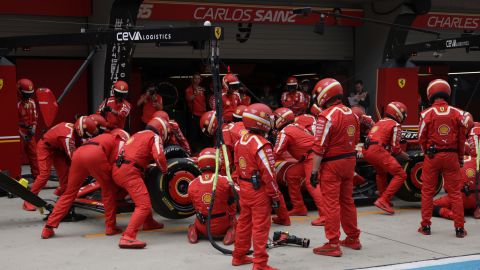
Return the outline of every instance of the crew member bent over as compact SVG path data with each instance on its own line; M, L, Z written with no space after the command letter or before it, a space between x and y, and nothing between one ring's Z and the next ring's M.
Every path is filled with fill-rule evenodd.
M168 133L168 122L159 117L154 117L147 125L144 131L141 131L133 135L126 143L113 168L113 179L116 184L126 190L135 204L135 208L128 225L120 240L119 245L120 248L144 248L147 244L136 239L137 233L143 223L143 230L160 229L164 227L163 224L157 222L152 218L151 203L148 191L143 180L145 170L153 159L163 174L167 173L167 163L163 148L163 143Z

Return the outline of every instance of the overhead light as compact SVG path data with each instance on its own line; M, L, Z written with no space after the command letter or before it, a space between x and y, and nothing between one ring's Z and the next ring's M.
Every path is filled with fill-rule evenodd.
M425 73L427 74L418 74L418 76L430 76L434 74Z
M461 75L476 74L480 74L480 71L473 71L469 72L456 72L448 73L448 75Z

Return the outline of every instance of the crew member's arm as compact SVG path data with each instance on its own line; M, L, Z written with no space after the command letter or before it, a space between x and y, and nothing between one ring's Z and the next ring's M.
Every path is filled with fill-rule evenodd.
M459 130L458 143L457 147L458 151L458 159L461 165L462 167L465 153L465 147L466 137L467 136L463 135L467 133L467 129L466 122L463 121L463 117L461 117L458 122Z
M151 150L151 154L157 165L163 174L167 173L167 171L168 167L166 158L164 153L163 144L161 138L157 135L155 134L153 138L152 137L153 141Z
M392 129L391 146L391 152L393 156L397 156L401 159L404 160L408 160L409 158L408 154L405 153L401 148L401 143L400 145L401 137L401 132L402 132L400 124L397 123Z
M288 109L287 102L287 96L288 92L283 92L281 96L281 104L283 107L287 107Z
M313 160L312 173L310 177L310 182L312 186L316 187L317 183L317 179L318 173L322 159L329 142L329 135L330 129L332 122L322 115L319 115L317 121L316 125L315 140L312 150L314 153Z
M60 141L61 139L61 144L64 151L71 160L73 154L76 149L75 138L73 134L75 132L73 129L73 125L71 128L67 123L66 127L70 129L71 129L71 131L70 135L63 137L59 137Z
M284 152L287 151L287 148L289 144L289 136L285 133L283 129L282 129L280 133L277 136L276 143L274 149L274 153L275 159L279 160Z
M272 198L273 201L279 201L280 195L276 180L275 165L275 161L271 145L267 143L261 148L260 148L255 156L256 162L260 172L260 178L264 185L268 196Z
M427 145L428 139L427 137L428 133L429 115L427 114L421 116L419 125L418 140L423 152L426 153L427 149Z
M146 103L147 99L148 92L143 94L142 94L138 101L137 102L137 106L141 106Z
M361 125L362 125L367 128L367 133L372 129L375 124L375 123L371 117L364 114L360 120Z
M158 111L159 110L163 110L163 100L161 96L157 94L155 94L154 97L155 97L154 99L155 101L153 103L154 108Z
M178 125L178 123L174 122L170 122L170 127L177 141L182 148L189 154L191 154L191 150L188 142Z

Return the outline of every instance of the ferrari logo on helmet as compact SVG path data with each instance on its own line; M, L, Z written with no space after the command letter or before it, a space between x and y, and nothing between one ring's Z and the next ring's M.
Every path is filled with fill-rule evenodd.
M222 34L222 28L220 27L215 27L214 33L215 31L215 36L217 40L220 39L220 38Z
M3 79L0 79L0 91L3 87L4 82Z
M243 156L239 158L239 166L241 169L245 169L247 165L246 162L245 158Z
M374 126L371 130L371 131L369 132L374 133L380 128L378 126Z
M475 170L471 168L470 168L466 170L466 174L468 178L471 178L475 176Z
M260 117L264 118L265 116L265 112L262 111L259 113Z
M210 204L212 197L213 196L209 193L204 193L202 196L202 201L206 204Z
M445 110L445 106L444 108L443 106L439 108L441 112L444 112Z
M353 125L349 125L347 128L347 132L348 136L352 137L353 135L354 137L355 131L355 127Z
M438 129L438 133L441 135L447 135L450 131L450 130L449 126L448 126L444 124L442 124Z
M404 78L399 78L397 82L399 87L402 88L404 88L406 84L406 79Z

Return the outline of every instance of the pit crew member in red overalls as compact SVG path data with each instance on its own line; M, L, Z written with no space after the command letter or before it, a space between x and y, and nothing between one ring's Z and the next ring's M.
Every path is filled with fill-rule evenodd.
M277 269L268 265L268 255L266 249L271 222L270 215L272 208L278 208L280 201L280 193L275 178L275 163L272 146L265 137L272 127L272 112L270 108L264 104L255 103L247 107L243 114L243 121L245 126L248 131L239 141L235 147L235 164L239 177L240 192L239 190L241 212L237 222L235 244L232 261L232 265L236 266L245 264L254 263L253 269L272 270ZM253 239L254 258L246 256L252 244Z
M188 233L188 241L193 244L198 242L199 235L207 236L206 222L210 205L212 188L213 184L215 167L215 148L205 148L200 152L198 160L198 165L202 173L189 184L188 191L188 197L192 202L196 212L196 218L193 224L189 226ZM219 175L217 180L215 200L212 212L211 221L211 234L215 237L223 237L223 243L226 245L232 245L235 239L236 209L234 202L234 195L226 177Z
M288 190L293 208L289 212L289 216L306 216L308 211L304 203L301 191L301 187L306 177L311 175L312 165L312 149L314 142L314 136L306 127L297 123L293 123L294 119L294 114L290 109L284 108L280 108L275 111L276 116L275 125L276 129L280 131L277 137L274 152L275 157L277 161L283 159L283 154L290 154L297 162L285 172L285 176L288 186ZM321 208L323 204L322 196L320 188L315 188L308 184L305 187L312 197L318 210L319 217L310 224L316 226L322 226L325 222L325 218L322 214Z
M39 170L39 174L35 180L31 188L32 193L37 194L41 191L50 178L52 165L55 167L59 181L59 187L55 190L54 194L58 196L62 195L67 186L68 176L68 171L70 166L70 162L74 151L81 143L83 139L87 139L96 135L99 129L95 129L95 133L91 133L83 127L85 121L92 120L87 116L78 118L75 124L63 122L56 125L46 132L37 144L37 150ZM25 201L23 205L23 209L29 211L34 211L37 209L33 205Z
M184 149L190 156L191 152L190 146L188 141L185 137L180 128L178 123L174 120L169 118L169 115L164 111L158 111L153 114L153 118L156 117L160 117L167 121L169 125L169 132L167 140L164 144L173 145L178 145Z
M396 159L391 155L398 156L404 160L409 160L408 155L400 148L401 134L401 123L407 118L407 108L403 103L395 101L388 104L385 110L385 117L377 122L371 129L365 141L364 148L362 152L365 160L375 168L376 172L376 183L379 194L379 198L374 203L377 207L389 214L394 214L394 210L390 202L395 193L400 189L407 177L406 172ZM392 178L389 184L387 180L387 175L391 175Z
M19 131L23 150L27 157L30 165L32 175L34 179L38 176L39 172L36 149L37 144L35 136L38 116L35 102L32 97L35 90L32 81L28 79L20 79L17 83L17 87L19 92L20 100L17 104L19 123Z
M457 237L461 238L465 237L467 233L464 227L464 215L461 191L460 191L464 181L460 169L463 165L464 151L464 146L466 139L466 128L462 111L448 104L451 92L449 84L445 80L437 79L430 82L427 88L427 97L432 106L421 113L419 132L419 142L425 154L422 173L422 202L421 206L422 218L421 225L418 231L425 235L431 235L431 220L433 208L433 200L438 182L439 173L442 173L444 180L444 187L452 204L452 208L455 231Z
M121 228L116 226L116 194L117 188L113 181L111 172L112 168L120 149L129 138L129 134L121 129L115 129L111 133L107 133L96 136L80 146L75 152L72 158L72 163L69 172L69 179L66 190L55 204L54 210L49 216L41 235L44 240L53 237L55 233L53 229L58 227L61 221L67 214L72 205L75 200L80 189L84 183L87 176L93 176L101 187L101 196L105 211L105 235L114 235L122 232ZM95 122L85 121L84 130L90 133L95 133Z
M324 203L321 211L326 215L325 232L328 242L322 246L314 248L313 252L318 255L333 256L338 257L342 255L340 245L358 250L361 246L359 239L360 231L357 226L357 214L352 195L354 172L356 161L356 154L355 147L359 140L359 121L350 109L342 104L343 88L339 82L330 78L319 80L315 87L317 104L323 110L322 114L318 117L313 152L314 152L312 174L310 178L310 184L316 188L319 178ZM340 224L347 236L345 240L340 241Z
M231 73L228 73L223 77L222 82L223 90L222 94L223 116L225 123L233 122L233 114L238 106L241 105L240 97L237 92L240 86L240 82L237 77L237 76Z
M128 84L123 81L117 81L113 86L113 95L104 101L100 106L97 112L98 113L105 117L109 125L109 128L112 129L119 128L124 129L125 125L126 119L130 113L131 107L130 103L126 99L128 92Z
M296 116L304 112L308 108L308 104L306 104L306 100L304 94L298 90L298 82L296 78L292 76L287 79L286 85L287 91L283 92L281 98L281 102L282 106L291 109Z
M146 243L136 239L139 228L143 225L143 230L162 229L164 225L155 221L152 217L151 203L148 191L143 180L145 170L152 160L156 163L160 170L164 175L167 171L167 163L163 148L163 143L168 133L168 122L158 116L149 121L144 130L132 135L126 143L113 168L113 179L116 184L126 190L135 204L135 209L128 225L120 240L119 245L120 248L130 248L137 249L146 247Z

